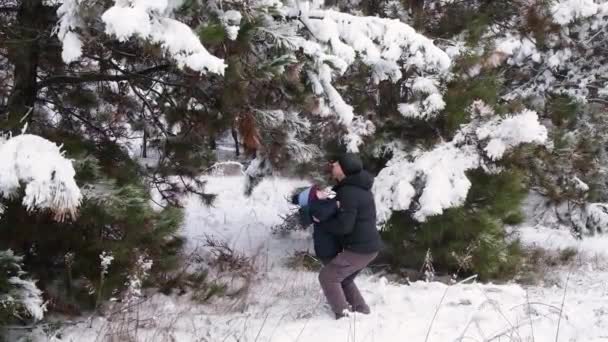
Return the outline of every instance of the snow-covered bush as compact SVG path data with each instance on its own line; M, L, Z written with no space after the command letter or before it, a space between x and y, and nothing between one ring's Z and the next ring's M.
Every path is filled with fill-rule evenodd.
M30 319L38 320L42 319L46 309L46 305L42 297L42 293L37 287L34 280L27 278L27 274L22 268L23 264L22 257L15 255L11 249L0 251L0 327L15 319L24 320ZM0 338L2 332L0 330Z
M505 152L523 143L532 143L543 144L547 138L546 128L540 124L536 113L528 110L505 117L496 116L493 110L482 102L478 101L471 106L472 121L462 127L451 141L438 144L433 150L416 152L411 156L397 154L378 175L374 188L380 223L388 220L393 210L403 211L412 208L415 219L423 222L430 216L442 214L445 209L464 205L471 183L466 174L467 171L483 168L488 171L495 167L494 162L501 159Z
M590 234L601 233L605 233L608 229L608 204L604 203L591 203L585 208L585 212L587 220L584 227L588 230Z
M413 219L410 211L398 211L393 214L382 232L382 236L389 246L388 253L391 263L398 267L420 268L423 264L428 250L432 253L434 267L438 273L451 274L458 271L460 276L470 274L478 274L481 279L508 278L518 270L521 254L518 242L508 240L504 225L517 223L521 221L520 203L525 194L525 185L521 173L505 171L494 175L487 174L480 170L466 171L467 178L471 180L471 187L466 196L466 200L462 206L444 210L442 215L428 217L425 222L419 222ZM463 257L467 256L467 261L463 263Z

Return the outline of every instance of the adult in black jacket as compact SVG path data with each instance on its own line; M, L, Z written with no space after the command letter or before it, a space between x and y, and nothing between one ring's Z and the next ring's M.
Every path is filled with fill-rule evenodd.
M365 170L359 157L354 154L345 154L332 163L332 177L339 182L334 188L339 205L339 209L334 217L324 222L319 222L319 228L324 230L342 239L343 251L320 271L319 280L324 293L337 319L347 315L350 310L366 314L370 313L370 309L361 295L354 281L355 276L374 259L381 247L381 241L376 226L376 211L374 199L371 190L373 183L373 177Z

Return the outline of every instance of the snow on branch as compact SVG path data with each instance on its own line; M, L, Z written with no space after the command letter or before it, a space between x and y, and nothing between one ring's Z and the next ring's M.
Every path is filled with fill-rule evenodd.
M465 202L471 183L465 172L481 167L488 168L487 160L495 161L500 160L507 150L524 143L532 143L543 144L547 139L547 129L539 123L537 113L527 110L504 118L496 117L489 107L478 101L470 109L473 119L471 123L463 125L453 140L440 144L432 150L418 153L411 161L398 153L378 175L374 186L379 222L384 223L390 218L392 211L414 209L414 218L423 222L430 216L442 214L444 209L459 206ZM419 194L416 207L412 205Z
M415 98L416 110L424 112L421 116L431 117L445 107L438 84L434 79L446 74L449 70L451 61L446 53L434 45L430 39L418 33L410 26L398 20L374 17L362 17L330 10L313 9L309 2L303 2L296 8L285 9L283 13L286 18L298 18L310 38L298 36L288 37L286 45L295 50L301 50L314 61L308 75L316 94L325 96L331 109L336 113L339 122L347 128L345 140L350 151L357 151L364 135L372 133L374 129L361 129L372 127L371 123L363 123L354 112L353 107L346 102L332 83L335 76L344 74L355 61L359 60L372 69L372 82L377 83L384 80L396 81L403 77L402 70L416 70L418 74L427 76L416 78L414 86L419 96Z
M592 0L564 0L560 1L556 1L551 8L553 17L555 22L561 25L566 25L580 18L586 18L597 14L600 7Z
M408 87L411 89L415 99L409 103L403 103L399 105L398 109L401 114L406 117L412 118L429 119L434 117L445 108L446 104L443 99L441 91L438 86L437 80L427 77L417 77L407 82Z
M429 71L446 71L450 66L450 60L446 53L434 45L430 39L418 33L410 26L398 20L373 17L361 17L330 10L311 10L300 8L302 12L301 20L317 41L329 45L329 51L349 65L353 64L357 56L367 65L374 69L374 81L377 82L387 79L399 80L402 76L401 67L409 68L415 66L420 70Z
M525 110L520 113L503 119L499 118L491 121L478 128L476 133L479 140L489 139L484 149L486 155L493 160L497 160L501 159L507 149L511 148L523 143L536 143L541 144L545 142L547 138L547 131L545 127L538 124L538 117L536 112L529 110Z
M587 221L586 224L587 228L592 229L593 233L599 232L600 233L605 231L608 226L608 204L604 203L591 203L585 206L585 213L587 217Z
M35 135L25 134L4 140L0 140L0 198L6 198L17 195L21 185L25 186L24 197L22 203L30 211L37 209L48 209L54 213L57 220L63 220L66 216L74 218L82 197L81 193L74 179L75 173L72 162L64 157L59 147L50 141Z
M127 0L115 0L115 4L104 12L101 18L105 25L105 32L110 35L114 35L120 41L125 41L134 36L149 41L154 44L160 44L177 63L181 67L187 67L198 72L208 72L223 75L226 66L223 60L214 56L209 53L189 26L167 16L172 8L169 1L142 0L135 1ZM55 32L62 43L62 58L67 64L81 58L83 43L77 30L85 27L83 18L80 10L81 0L63 0L57 11L59 19ZM240 20L239 13L234 11L227 14L226 22L230 29L229 34L235 38Z
M14 276L8 279L8 283L15 288L13 293L16 298L12 299L21 304L32 318L36 320L40 320L43 318L46 307L42 295L42 291L36 286L35 281L28 279L24 279Z
M605 94L594 89L602 86L602 80L608 69L603 53L598 53L605 47L608 19L608 2L589 0L557 0L548 3L548 16L556 24L552 30L547 31L542 41L538 41L532 36L516 31L505 31L498 26L493 27L490 31L500 33L495 42L495 49L484 62L486 66L497 67L504 63L516 66L520 75L525 75L526 80L510 90L501 97L508 101L519 98L539 98L549 95L565 95L581 103L585 103L599 96L599 101L604 101ZM482 65L475 65L470 71L479 70Z
M81 57L82 53L82 41L80 35L74 31L78 28L83 26L79 11L80 0L64 0L60 7L57 10L57 16L59 17L58 24L55 29L54 32L62 43L62 58L65 63L70 63Z
M317 146L305 143L302 138L310 134L311 124L306 118L293 111L273 110L255 110L255 117L263 131L263 135L268 139L272 139L273 133L276 131L284 132L285 136L285 140L283 143L290 157L297 163L305 163L310 161L322 153ZM249 172L253 169L248 168Z
M116 0L115 5L106 11L101 17L106 26L106 33L117 37L119 41L124 41L134 36L159 44L175 59L180 67L187 67L200 72L208 71L212 73L223 75L226 66L223 60L211 55L201 43L199 39L187 25L163 15L170 10L168 1L142 0L138 1Z

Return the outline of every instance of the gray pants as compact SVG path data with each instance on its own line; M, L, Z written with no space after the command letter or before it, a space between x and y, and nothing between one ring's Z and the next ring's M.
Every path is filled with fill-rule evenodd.
M370 312L369 308L354 282L356 275L372 261L378 253L364 254L355 253L350 251L344 250L321 269L319 276L319 280L323 291L334 313L340 315L351 306L352 310L366 314Z

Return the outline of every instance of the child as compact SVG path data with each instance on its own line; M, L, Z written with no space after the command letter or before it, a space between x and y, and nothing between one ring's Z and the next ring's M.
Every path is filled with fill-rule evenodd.
M341 238L319 228L318 223L326 221L335 215L340 204L333 198L329 198L328 194L314 185L295 194L292 198L292 203L300 206L299 212L301 222L305 227L313 223L313 240L315 253L324 265L333 259L342 250Z

